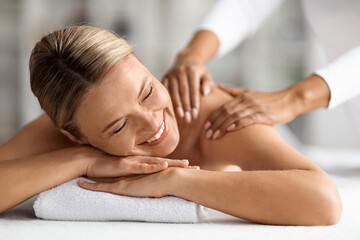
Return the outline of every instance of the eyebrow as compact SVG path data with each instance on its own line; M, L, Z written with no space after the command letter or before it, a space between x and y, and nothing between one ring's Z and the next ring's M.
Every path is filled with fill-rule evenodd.
M106 125L102 132L103 133L113 126L116 123L124 117L122 116L120 117ZM141 94L142 93L147 82L149 78L147 77L145 77L142 82L139 93L138 98L140 98Z

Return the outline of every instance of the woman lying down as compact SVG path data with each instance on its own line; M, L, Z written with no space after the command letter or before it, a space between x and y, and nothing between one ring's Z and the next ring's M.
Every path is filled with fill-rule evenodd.
M211 93L201 99L201 109L197 118L189 124L175 117L173 106L166 88L154 77L134 54L127 42L107 31L88 26L73 26L53 32L41 39L34 48L30 60L30 72L31 88L46 113L20 130L14 137L0 147L0 213L5 211L41 192L83 175L95 179L97 183L78 182L79 186L86 189L136 197L152 197L177 196L237 217L258 223L288 225L333 225L340 220L342 208L341 199L334 183L325 172L286 143L272 126L257 124L232 132L217 140L208 140L205 136L204 123L209 114L231 99L230 95L216 88ZM230 165L237 165L241 171L225 171Z

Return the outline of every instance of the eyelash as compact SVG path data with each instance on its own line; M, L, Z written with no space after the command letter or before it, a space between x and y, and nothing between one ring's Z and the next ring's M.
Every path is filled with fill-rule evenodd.
M115 131L114 130L114 134L116 134L122 130L124 128L127 121L127 118L124 123L120 128Z
M150 90L149 92L143 100L145 100L152 95L153 91L153 85L152 87L151 85Z
M118 129L113 132L113 134L117 134L118 133L124 128L127 121L127 119L126 119L123 125ZM153 93L153 86L151 86L150 89L149 93L147 94L143 100L143 101L150 97Z

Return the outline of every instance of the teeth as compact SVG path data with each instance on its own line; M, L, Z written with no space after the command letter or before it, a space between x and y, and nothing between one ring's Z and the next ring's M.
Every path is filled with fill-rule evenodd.
M145 142L148 142L149 143L158 139L159 139L164 131L165 126L164 123L165 122L163 122L161 127L158 133L154 134L156 135Z

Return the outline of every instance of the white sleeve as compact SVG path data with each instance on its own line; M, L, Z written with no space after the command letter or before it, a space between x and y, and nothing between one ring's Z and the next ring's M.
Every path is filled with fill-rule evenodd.
M314 72L323 78L327 83L330 89L331 97L330 102L328 108L330 109L360 94L360 45L359 45L343 55L338 58L325 67Z
M220 41L220 46L216 56L219 57L224 55L235 48L239 44L247 37L255 33L261 24L279 5L284 0L218 0L214 5L208 14L207 14L198 28L198 30L210 30L216 34Z

